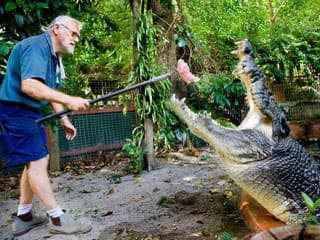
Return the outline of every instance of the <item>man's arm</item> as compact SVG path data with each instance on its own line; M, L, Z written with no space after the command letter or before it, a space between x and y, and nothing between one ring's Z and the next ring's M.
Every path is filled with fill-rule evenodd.
M21 87L22 92L35 99L39 100L43 100L53 103L51 102L62 104L66 106L69 110L76 111L87 109L90 105L88 100L84 99L85 98L71 96L60 92L53 89L47 86L38 80L34 79L24 79L26 80L22 80Z
M52 108L55 113L64 111L65 109L64 110L63 104L57 103L56 102L52 102L50 103Z

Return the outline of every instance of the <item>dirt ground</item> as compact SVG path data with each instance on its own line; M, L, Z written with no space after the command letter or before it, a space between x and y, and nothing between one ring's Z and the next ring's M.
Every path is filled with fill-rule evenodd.
M71 170L52 174L52 183L60 206L70 212L74 218L91 223L93 228L90 233L79 235L51 235L46 226L39 227L18 238L22 240L34 240L38 239L65 240L81 239L90 240L98 239L103 240L153 240L232 239L241 239L250 232L247 228L238 209L238 200L240 190L220 167L220 157L208 148L204 148L196 154L191 154L186 151L178 152L159 158L159 167L152 171L145 171L138 175L129 174L117 177L115 169L121 167L121 163L107 165L97 169L93 166L81 166L82 172L72 171L72 166L64 167ZM12 189L2 188L0 194L0 239L12 239L11 226L11 215L16 213L18 201L13 193L18 190L12 186L18 185L15 177L2 178L8 187L11 183ZM38 214L45 214L44 210L36 199L34 204Z

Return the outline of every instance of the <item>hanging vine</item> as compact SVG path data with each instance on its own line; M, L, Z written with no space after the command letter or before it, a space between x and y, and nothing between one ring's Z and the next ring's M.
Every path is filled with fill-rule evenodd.
M170 147L172 135L163 133L167 126L169 126L176 122L176 118L170 112L169 104L167 100L171 93L171 85L170 81L166 80L145 87L137 90L135 97L135 103L136 111L142 123L146 118L151 118L154 125L154 137L156 148L159 146L164 147ZM135 38L137 48L136 67L133 78L135 84L149 79L164 71L160 66L156 64L157 57L156 55L157 49L156 42L158 30L153 23L151 11L140 16L137 25L137 30ZM128 152L129 145L131 150L135 148L135 156L131 156L132 162L130 163L135 172L139 172L141 170L137 166L141 165L142 155L146 153L143 150L144 129L142 125L139 125L133 132L134 135L132 139L128 139L124 149ZM140 148L140 152L136 150Z
M171 85L170 81L162 81L155 84L151 85L139 90L135 100L135 105L141 121L147 117L151 118L155 126L155 139L156 145L159 145L169 147L169 143L168 139L158 138L160 133L166 126L171 125L175 121L175 117L170 113L168 101L167 100L171 93ZM158 74L161 69L156 63L156 55L157 49L156 42L158 30L153 23L152 13L148 12L139 19L136 39L137 43L137 66L135 74L137 80L146 80Z

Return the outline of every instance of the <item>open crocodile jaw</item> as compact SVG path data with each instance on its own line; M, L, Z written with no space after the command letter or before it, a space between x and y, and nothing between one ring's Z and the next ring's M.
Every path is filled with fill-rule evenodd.
M172 96L170 100L174 111L183 119L185 120L191 132L208 143L215 148L223 160L222 163L225 169L230 175L235 182L273 215L284 222L291 223L298 222L297 214L303 216L307 213L300 195L302 191L307 192L309 196L320 196L319 186L320 182L320 172L312 158L305 150L292 139L276 144L261 132L253 129L246 129L242 130L226 128L218 124L207 115L200 115L192 112L184 102ZM301 162L300 157L306 158L306 162ZM296 148L292 152L291 148Z
M239 47L235 54L241 59L238 65L238 74L247 87L250 109L247 116L237 129L226 128L216 123L210 116L197 114L191 111L183 101L178 99L173 95L170 100L174 111L186 122L191 132L214 147L223 159L222 163L233 180L273 215L284 222L290 223L300 221L297 215L306 216L306 208L302 200L301 193L304 192L314 200L320 199L320 168L316 159L294 140L290 137L285 117L264 85L262 75L253 63L252 52L248 46L248 40L238 43ZM247 54L251 54L248 58Z

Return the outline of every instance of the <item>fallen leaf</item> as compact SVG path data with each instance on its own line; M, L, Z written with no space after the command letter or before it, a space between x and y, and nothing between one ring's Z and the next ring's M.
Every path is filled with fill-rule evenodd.
M204 220L203 217L197 217L195 220L197 223L204 224Z
M233 192L230 190L225 190L223 193L223 195L227 197L228 199L232 197L233 196Z
M203 236L210 237L208 236L213 236L214 234L215 233L207 229L203 229L205 230L201 230L203 231L201 232Z
M225 180L221 180L216 183L221 186L222 185L228 184L227 183L227 181Z
M137 183L140 183L141 181L141 177L136 177L134 181Z
M100 215L103 217L108 216L113 214L113 211L109 211Z
M160 189L156 187L153 189L153 192L157 192L161 190Z
M115 192L114 188L113 188L109 190L107 194L107 195L111 195L111 194L115 193Z
M215 193L219 193L220 192L219 189L211 189L210 188L209 193L214 194Z
M139 202L145 197L143 196L139 197L134 198L134 201L137 202Z

